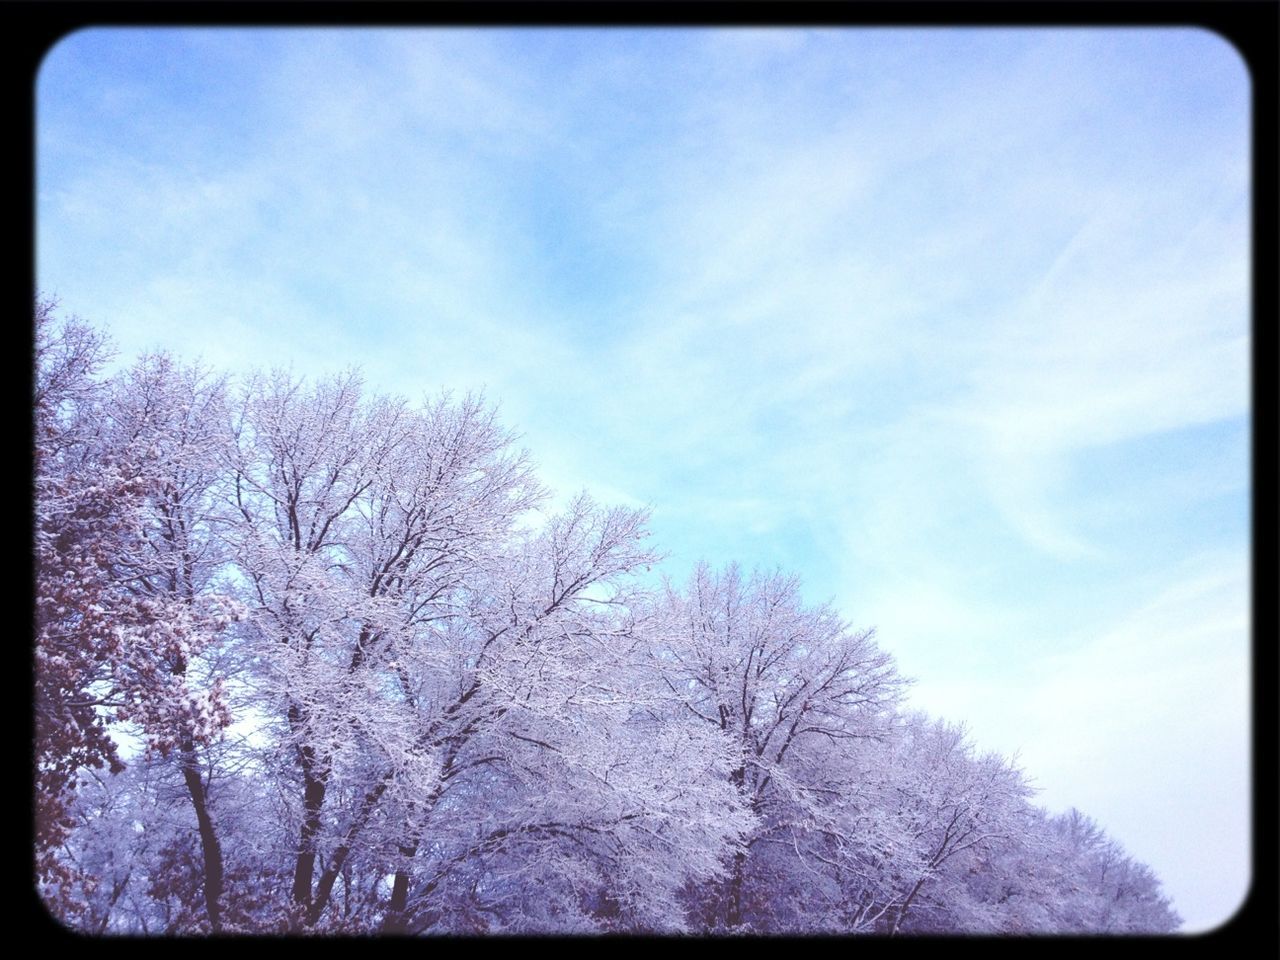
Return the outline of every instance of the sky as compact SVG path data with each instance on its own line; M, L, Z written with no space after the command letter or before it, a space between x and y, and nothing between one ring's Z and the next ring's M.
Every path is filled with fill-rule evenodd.
M1189 932L1212 928L1232 915L1249 886L1249 210L1249 73L1231 45L1197 29L116 29L73 33L48 53L37 79L37 287L112 336L124 361L156 348L234 372L279 365L312 377L358 364L372 389L410 396L483 389L562 501L584 488L606 503L649 506L663 570L680 582L698 560L797 572L812 603L830 602L855 628L871 627L913 683L910 705L967 725L978 747L1016 756L1050 810L1079 807L1161 877Z

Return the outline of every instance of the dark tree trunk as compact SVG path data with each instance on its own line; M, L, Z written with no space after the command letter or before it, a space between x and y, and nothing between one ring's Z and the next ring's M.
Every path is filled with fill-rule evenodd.
M890 930L890 936L896 936L900 931L901 926L910 907L916 896L923 886L927 878L922 876L915 884L907 897L897 912Z
M727 927L739 927L742 922L742 892L746 855L746 851L740 851L735 855L733 870L727 886L724 910L724 921ZM743 764L730 773L730 782L737 790L742 791L744 787L746 770Z
M181 770L196 814L203 859L203 887L206 909L212 931L216 933L221 931L221 909L220 902L223 884L223 864L221 848L208 806L208 799L200 773L192 738L185 738L181 744Z
M307 727L306 718L300 704L290 703L287 715L291 730L302 742L296 749L303 778L303 817L300 830L291 896L299 920L305 922L305 918L310 914L313 900L312 893L316 858L315 841L321 827L321 814L327 788L327 767L318 762L315 748L305 740Z
M742 922L742 892L746 852L740 852L735 855L733 872L729 882L726 901L725 920L726 926L731 928L740 926Z
M407 928L407 918L405 914L409 884L409 867L407 863L396 872L387 915L383 927L385 933L404 933ZM399 847L400 852L408 861L416 855L417 844Z
M318 882L314 898L303 912L303 919L306 925L311 926L317 922L327 906L335 883L345 864L358 835L367 822L378 802L390 783L392 774L388 772L363 798L359 809L353 819L342 842L333 852L332 860ZM308 869L308 884L314 865L314 851Z
M294 905L309 911L312 899L312 888L315 866L315 839L319 831L323 804L326 791L326 779L314 775L308 768L304 773L303 821L300 829L299 850L295 866L292 894Z

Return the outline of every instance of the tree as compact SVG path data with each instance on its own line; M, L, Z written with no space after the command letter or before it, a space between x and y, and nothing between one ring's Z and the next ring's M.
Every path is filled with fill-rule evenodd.
M640 908L635 853L662 830L685 835L686 860L661 874L671 887L717 868L725 837L738 826L716 800L717 817L695 814L702 793L619 754L623 730L638 730L635 711L651 701L619 580L654 559L642 545L644 513L598 507L584 496L542 522L530 513L542 496L527 461L481 399L441 397L416 410L392 398L365 398L354 374L306 386L276 373L251 382L241 399L234 470L235 556L252 614L244 636L256 667L253 687L274 742L271 774L297 791L287 813L297 830L290 901L294 929L335 923L405 929L463 873L474 875L481 862L510 870L513 849L529 861L535 849L576 869L610 849L616 900ZM649 725L650 744L667 743L672 769L716 761L686 748L700 737ZM333 901L338 882L378 892L369 875L393 876L380 911ZM636 832L636 842L619 845L619 831Z
M1047 819L1043 846L1056 868L1050 875L1056 889L1049 901L1059 906L1051 921L1055 930L1084 931L1106 933L1167 933L1175 930L1181 921L1166 897L1161 894L1158 880L1149 868L1130 859L1116 842L1108 837L1096 822L1072 808L1064 814Z
M224 541L229 516L224 504L225 469L231 439L226 401L226 381L198 367L182 367L164 354L144 356L111 385L104 440L111 449L144 449L150 482L139 513L142 550L117 556L116 580L137 595L198 618L213 606L238 618L243 611L219 590L216 582L226 560ZM211 745L195 724L180 718L175 729L182 776L198 826L201 850L201 886L207 921L212 932L220 931L224 866L222 851L199 748ZM229 706L222 690L225 678L210 659L211 643L203 649L179 656L170 665L171 674L189 680L198 671L197 686L210 692L210 707L219 711L218 727L230 723Z
M74 921L77 908L63 896L72 875L55 854L70 828L66 805L81 770L124 767L107 724L130 721L148 750L165 753L182 743L204 743L213 738L229 719L217 684L190 684L186 668L237 615L234 606L220 597L181 597L151 589L149 577L156 573L149 527L149 505L167 489L166 467L145 431L122 436L112 430L108 387L96 375L107 357L105 341L77 321L56 324L51 303L36 306L35 451L36 485L35 574L36 593L35 696L37 874L56 914Z
M423 911L440 892L457 897L464 876L474 899L484 888L489 912L504 929L530 929L530 912L545 919L576 916L580 925L623 924L643 928L682 927L677 897L683 883L719 872L725 852L749 822L734 791L710 771L728 772L730 761L719 739L670 715L668 695L657 688L633 619L637 599L619 580L653 558L642 546L644 514L624 509L599 509L585 495L518 542L479 577L448 634L449 661L421 660L416 691L440 691L417 696L420 740L438 759L438 786L406 808L415 828L409 850L425 843L431 854L425 879L409 903L392 901L390 920L407 907Z
M981 930L986 922L979 912L969 911L962 879L986 857L998 856L1017 839L1017 820L1030 793L1018 770L994 753L975 757L963 728L917 714L904 717L893 756L881 768L889 773L894 799L892 810L903 839L893 858L893 896L880 928L891 935L906 932L942 932L959 929Z
M718 575L699 565L683 594L668 587L655 636L655 661L662 665L667 686L690 715L718 730L731 743L736 761L729 778L761 825L734 855L730 878L702 902L707 922L733 928L745 925L768 929L770 891L763 875L752 876L767 860L755 851L768 842L796 842L796 833L814 830L840 791L828 778L843 749L885 735L902 685L889 657L874 644L870 632L854 632L828 607L807 608L801 601L798 581L792 577L756 574L745 580L735 566Z
M976 753L961 728L902 710L903 680L869 631L854 631L828 606L805 604L795 577L699 567L684 588L647 589L642 577L655 562L644 511L599 505L584 493L550 512L530 461L482 398L438 396L418 404L368 393L354 372L309 383L278 371L239 383L156 354L106 378L107 344L90 328L38 303L35 400L36 873L55 915L87 932L448 932L753 931L911 933L962 932L1169 932L1179 923L1153 876L1079 813L1056 818L1031 805L1022 773L1001 757Z
M81 479L94 464L93 412L98 396L95 374L108 357L104 340L88 327L74 321L58 324L51 301L35 304L34 451L36 516L34 551L36 598L35 623L35 658L36 876L45 884L66 885L73 877L54 855L73 824L66 807L78 771L85 767L120 767L114 745L106 733L106 718L98 707L105 669L100 650L112 640L99 598L109 589L104 567L108 561L98 543L122 524L115 503L132 497L135 486L116 472L99 477L106 482L92 486ZM50 906L64 916L73 915L78 905L61 895Z

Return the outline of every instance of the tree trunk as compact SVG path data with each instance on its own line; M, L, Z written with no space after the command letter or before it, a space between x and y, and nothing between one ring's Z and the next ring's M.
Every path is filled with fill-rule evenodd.
M897 912L889 933L890 936L895 936L899 933L901 925L905 917L907 912L916 896L923 886L928 877L921 877L915 884L907 897Z
M202 850L203 866L203 887L206 909L212 932L217 933L221 931L221 913L220 900L223 883L223 865L221 848L208 807L208 800L198 766L193 740L188 737L181 742L181 769L196 815Z
M295 866L292 894L293 903L305 912L310 910L312 898L312 888L315 866L315 838L319 832L322 808L326 791L325 778L314 776L309 769L304 772L304 812L299 841L299 850Z
M354 817L341 844L334 850L331 862L321 877L313 899L303 912L303 922L310 927L317 922L327 906L335 883L344 866L359 833L367 822L380 798L390 784L392 774L389 770L375 786L368 791L362 801L361 806ZM314 864L314 852L312 852L308 872L308 895L311 875Z
M733 872L728 884L724 918L726 926L732 928L740 926L742 922L742 890L744 875L746 851L739 851L734 858ZM730 773L730 782L739 792L744 789L746 768L743 764ZM722 707L722 719L725 711Z
M298 844L291 898L300 920L304 922L312 907L312 888L316 860L315 839L320 830L322 810L327 787L327 770L317 762L315 747L304 741L297 749L303 780L303 815ZM301 707L296 702L290 704L287 716L292 731L297 738L305 736L306 720Z
M396 871L388 912L383 925L384 933L404 933L407 928L407 919L405 914L409 884L409 865L407 863ZM416 854L417 844L399 847L401 854L410 861Z
M733 928L742 925L742 889L744 880L745 852L735 854L733 872L729 883L725 915L726 926Z

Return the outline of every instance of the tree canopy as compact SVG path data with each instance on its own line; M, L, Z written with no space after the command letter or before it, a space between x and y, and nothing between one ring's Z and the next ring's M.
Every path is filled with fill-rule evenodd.
M419 404L371 392L354 371L311 383L277 370L238 381L160 353L106 376L106 339L43 301L35 306L35 877L47 909L68 927L99 933L755 932L908 933L1172 932L1180 922L1155 878L1079 812L1054 817L1035 806L1024 774L1003 757L977 752L962 728L907 710L904 679L870 630L855 628L830 607L805 604L794 576L702 564L685 584L656 579L645 511L600 505L585 493L552 510L532 462L483 397L438 395Z

